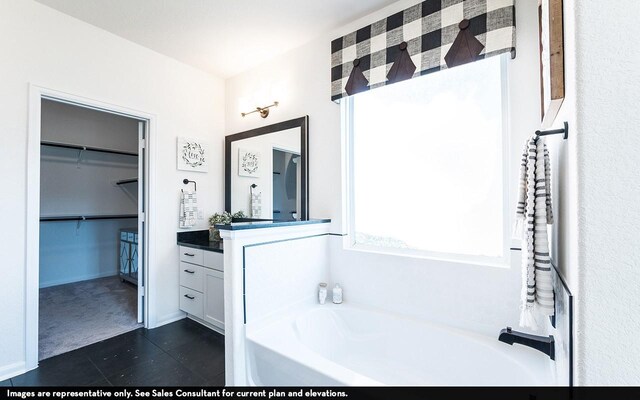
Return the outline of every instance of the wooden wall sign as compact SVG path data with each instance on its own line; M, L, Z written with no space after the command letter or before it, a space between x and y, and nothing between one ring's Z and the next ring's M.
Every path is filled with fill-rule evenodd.
M539 28L540 50L540 61L542 129L549 128L553 123L559 111L565 96L564 63L563 22L563 0L539 0Z

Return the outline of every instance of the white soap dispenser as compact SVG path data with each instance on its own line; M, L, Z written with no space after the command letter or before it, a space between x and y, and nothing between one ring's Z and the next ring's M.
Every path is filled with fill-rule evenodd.
M333 303L336 304L341 304L343 300L343 295L342 288L338 285L340 284L336 284L332 291L333 299Z

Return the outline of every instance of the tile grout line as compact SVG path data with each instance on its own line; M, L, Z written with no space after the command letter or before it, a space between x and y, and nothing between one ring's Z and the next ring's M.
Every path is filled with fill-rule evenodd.
M210 380L199 373L191 370L187 365L180 360L175 357L171 354L169 352L170 349L165 350L165 349L156 344L145 336L145 338L159 348L171 358L183 367L187 369L187 370L203 380L206 384ZM197 328L201 329L201 333L209 334L207 328L203 327L198 324ZM225 373L224 369L220 374L215 375L212 379L220 375ZM198 322L193 322L196 323ZM181 346L176 346L179 347Z
M113 384L104 373L91 358L89 354L87 354L87 356L88 360L92 363L108 383L112 386L114 386ZM135 329L125 333L125 334L132 333L136 331L145 328L139 328ZM157 347L154 343L149 340L142 333L142 338L147 340L153 345ZM113 339L114 338L110 338L106 340ZM127 369L129 368L125 368L123 371ZM122 372L120 371L115 374Z
M161 350L164 353L170 355L165 349L146 336L144 333L145 330L149 330L145 328L141 328L143 329L142 337L154 346Z
M204 381L202 382L208 382L206 378L188 368L185 364L168 352L172 349L165 349L151 340L150 338L143 334L143 338L145 339L158 348L165 354L175 361L184 368L191 373L200 378Z
M204 382L208 382L208 380L197 372L191 370L188 366L178 359L171 354L166 350L162 349L169 357L175 361L184 368L191 373L202 379Z
M139 328L136 330L142 330L141 337L152 345L159 349L161 352L170 356L164 349L155 343L147 337L144 333L145 328ZM89 358L92 364L97 368L108 383L112 386L115 385L109 380L101 369ZM118 374L128 370L136 366L135 364L125 368L121 370L114 373L114 376ZM146 361L141 363L136 365L144 365L153 361L153 359Z
M108 379L102 370L96 365L88 354L86 356L90 363L96 368L106 381L109 385L113 386L113 385Z

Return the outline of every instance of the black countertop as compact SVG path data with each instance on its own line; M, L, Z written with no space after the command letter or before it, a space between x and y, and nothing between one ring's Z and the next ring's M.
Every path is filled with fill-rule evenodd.
M242 222L233 222L230 224L216 224L215 227L220 230L241 230L256 229L280 227L289 226L293 226L315 224L330 223L332 219L310 219L312 220L298 221L284 221L272 220L264 221Z
M211 242L209 240L209 230L198 230L200 231L195 231L177 232L177 244L182 246L216 252L223 253L223 241Z

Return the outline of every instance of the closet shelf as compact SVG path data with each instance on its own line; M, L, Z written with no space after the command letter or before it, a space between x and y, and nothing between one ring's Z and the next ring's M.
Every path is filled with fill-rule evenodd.
M116 185L121 185L131 183L138 182L138 178L132 178L128 179L125 179L116 181Z
M76 216L54 216L40 217L40 221L44 222L67 221L73 221L96 220L123 219L138 218L138 214L116 214L114 215L84 215Z
M41 141L41 145L46 146L72 149L99 152L106 153L123 155L132 156L138 156L138 153L112 149L93 147L73 144L56 142L46 141Z

